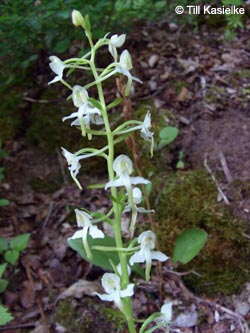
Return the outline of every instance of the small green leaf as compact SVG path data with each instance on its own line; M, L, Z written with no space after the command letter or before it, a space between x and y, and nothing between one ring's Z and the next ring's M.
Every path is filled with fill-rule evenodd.
M0 293L4 292L6 289L8 285L8 281L5 279L0 279Z
M13 319L13 316L9 313L7 308L2 305L0 305L0 326L4 325Z
M176 127L170 126L166 126L168 127L165 127L160 131L159 136L161 140L160 141L160 145L162 144L167 145L165 144L169 144L175 140L178 135L179 131Z
M102 106L100 102L94 98L90 97L89 99L88 97L88 100L93 106L97 108L101 111L103 110Z
M185 165L183 161L178 161L176 167L178 169L184 169Z
M99 212L92 212L91 214L92 218L104 221L110 224L112 223L112 221L106 214Z
M120 104L123 100L122 98L116 98L114 101L107 106L107 110L111 109L116 106Z
M26 234L19 235L12 239L10 243L10 247L20 252L21 251L23 251L27 246L30 238L30 234L28 233L24 233Z
M89 15L85 15L84 20L84 24L86 32L91 35L91 30L90 32L91 28L90 22L89 18Z
M8 243L6 239L2 237L0 237L0 254L1 254L7 250L8 248Z
M4 253L4 257L6 261L13 265L15 265L19 257L19 251L15 250L9 250Z
M104 188L106 184L104 183L102 184L93 184L86 187L89 189L95 189Z
M1 207L6 206L10 204L10 201L6 199L0 199L0 205Z
M205 244L207 239L207 233L203 230L196 228L191 228L193 229L188 229L183 232L177 237L174 248L173 262L176 263L176 262L180 262L184 264L188 263L190 261L198 254Z
M1 278L6 269L7 264L5 263L3 264L1 264L0 267L0 278Z

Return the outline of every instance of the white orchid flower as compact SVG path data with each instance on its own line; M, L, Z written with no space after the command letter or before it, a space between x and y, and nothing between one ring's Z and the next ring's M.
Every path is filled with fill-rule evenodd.
M171 321L172 315L172 302L168 302L168 303L163 304L160 311L161 313L161 314L158 318L157 316L155 320L157 323L161 323L165 326L168 326L170 321Z
M74 106L78 108L82 105L86 103L88 103L88 98L89 98L87 90L83 87L79 85L74 85L72 89L72 97Z
M50 61L49 65L51 69L56 75L56 77L47 84L51 84L59 81L62 80L63 76L63 72L67 65L65 65L63 61L62 61L56 56L51 56L49 57Z
M121 47L124 43L127 35L123 34L119 36L116 34L112 36L111 37L108 43L108 49L111 54L115 60L116 62L117 60L117 52L116 48L117 48Z
M70 173L73 179L76 183L80 189L82 189L80 184L76 177L79 172L81 166L79 162L79 160L82 158L71 153L64 148L62 146L62 152L67 161L69 167Z
M123 306L122 298L127 297L131 297L134 293L134 284L128 284L128 285L125 290L121 290L120 279L116 274L112 273L105 273L102 278L101 282L106 294L103 294L95 293L101 300L106 301L114 301L114 302L123 313L125 313L124 304Z
M136 206L134 202L133 196L132 185L143 184L147 184L151 182L142 177L130 177L130 176L133 171L133 164L129 157L125 155L120 155L114 160L113 167L114 171L115 171L118 178L112 181L110 181L106 184L105 189L109 188L110 187L119 187L124 186L126 189L128 197L128 201L132 212L132 215L130 225L130 230L131 234L133 234L135 227L135 225L137 214Z
M134 80L140 83L142 83L143 82L139 79L131 75L130 70L133 68L130 53L127 51L129 50L125 50L121 53L120 58L120 60L115 67L116 72L122 74L128 78L128 80L125 92L126 96L128 96L131 88L132 82L132 80Z
M136 206L139 205L141 203L142 199L142 193L140 189L136 187L132 189L132 196L133 200L130 199L124 209L123 212L124 213L132 211L132 215L131 219L130 230L132 233L133 234L137 217L137 213L152 213L155 211L153 210L146 210L145 208Z
M152 231L148 230L140 234L138 238L138 242L140 245L140 250L131 256L130 261L129 260L130 265L134 265L136 263L141 263L145 262L146 264L146 280L148 281L150 278L150 272L152 264L152 260L157 260L161 262L165 261L170 258L166 256L166 255L159 251L152 251L155 247L156 237L154 233Z
M152 127L151 122L151 116L150 111L148 111L143 122L141 129L141 137L145 140L151 142L151 147L150 151L151 153L151 157L153 156L154 142L154 133L149 131L150 128Z
M151 182L147 180L142 177L130 177L130 176L133 171L133 164L131 160L128 156L124 155L120 155L114 160L113 167L113 168L116 173L118 177L116 180L110 181L106 184L105 189L109 188L110 187L118 187L125 186L127 192L132 191L132 185L141 184L147 184Z
M87 238L88 234L93 238L104 238L104 233L96 226L91 223L92 217L87 213L78 209L75 209L76 218L78 227L81 227L82 229L75 232L73 236L68 239L76 239L80 238L82 239L84 248L86 252L88 258L92 257L90 249L88 243Z
M136 206L136 211L140 213L145 213L154 212L154 210L146 210L145 208L141 207L137 207L141 202L142 200L142 192L139 188L135 187L132 191L133 201L135 205ZM123 211L123 213L125 213L131 211L131 206L129 202L125 207Z
M103 118L102 118L100 110L93 106L88 100L89 96L87 90L83 87L77 85L73 87L73 91L72 96L74 106L78 107L78 111L73 113L68 116L65 117L61 120L65 121L67 119L77 118L72 122L71 121L71 126L80 126L82 131L82 133L85 137L85 132L86 132L85 128L90 129L90 124L93 123L99 125L99 124L103 124Z
M144 140L148 141L152 141L152 139L154 135L154 133L149 131L150 128L152 127L151 122L151 116L150 111L148 111L144 119L143 123L141 127L141 136Z

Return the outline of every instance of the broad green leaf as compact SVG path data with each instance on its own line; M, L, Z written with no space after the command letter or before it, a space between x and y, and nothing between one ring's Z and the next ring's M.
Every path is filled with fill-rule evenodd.
M10 204L10 201L6 199L0 199L0 205L1 207L6 206Z
M8 280L4 279L0 279L0 293L3 293L6 289L8 285Z
M26 234L19 235L12 239L10 243L11 250L12 249L14 249L20 252L21 251L23 251L27 246L30 238L30 234L28 233L24 233Z
M4 325L13 319L12 315L9 313L7 308L2 305L0 305L0 326Z
M15 250L9 250L4 253L4 257L6 261L13 265L15 265L19 257L19 251Z
M8 248L8 243L6 239L2 237L0 237L0 254L1 254L7 250Z
M5 263L3 264L1 264L0 267L0 278L1 278L6 269L7 264Z
M183 232L177 237L174 248L173 262L176 263L176 262L180 262L184 264L188 263L190 261L198 254L205 244L207 239L207 233L203 230L196 228L191 228L193 229L188 229Z
M169 144L175 140L178 135L179 131L176 127L171 126L167 126L162 129L159 134L160 140L160 145L162 144L167 145L165 144Z
M111 265L110 260L117 266L119 262L119 257L117 251L103 251L92 249L91 252L93 257L92 261L88 259L85 251L83 246L82 239L69 239L68 242L71 248L78 252L83 259L90 262L94 265L102 268L106 270L113 270ZM88 235L88 241L89 247L95 246L116 247L114 238L106 235L105 238L94 239ZM131 266L133 272L134 271L143 278L145 274L138 264Z
M107 270L112 270L112 267L109 261L111 259L116 266L119 262L119 258L117 252L114 251L110 252L95 250L91 250L93 256L93 260L90 262L97 266ZM96 246L115 247L115 240L109 236L105 236L105 238L95 239L89 236L88 237L88 243L90 248L90 250L92 246ZM90 261L87 257L83 246L82 239L69 239L68 242L71 248L72 248L79 253L82 258L87 261Z

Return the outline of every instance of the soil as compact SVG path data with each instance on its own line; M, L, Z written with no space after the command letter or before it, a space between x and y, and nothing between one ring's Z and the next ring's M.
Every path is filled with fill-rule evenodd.
M172 28L165 22L155 25L150 24L129 35L126 47L132 52L134 63L134 75L143 79L143 85L136 85L136 90L133 97L135 110L140 103L153 104L154 112L161 115L167 125L171 121L179 127L180 134L173 147L173 151L183 151L185 155L185 168L189 170L204 168L204 160L215 178L219 189L222 190L236 217L244 219L246 227L249 223L250 205L250 191L246 185L250 183L250 113L249 109L250 89L250 43L249 39L250 25L246 24L235 40L229 43L224 42L221 32L209 32L202 28L199 32L186 32L179 27ZM16 318L0 331L5 332L77 332L127 332L123 327L115 330L111 320L112 314L106 315L102 305L92 294L96 289L103 271L82 260L67 244L67 238L73 234L75 227L73 208L78 207L101 211L109 206L105 191L99 189L79 191L71 181L59 151L50 155L44 153L40 147L30 147L24 137L5 142L5 149L10 153L4 162L6 179L0 185L1 195L9 199L11 205L1 208L0 227L0 236L10 239L20 233L31 232L31 240L15 269L9 268L8 275L10 283L2 299ZM224 296L216 294L213 299L192 294L183 284L180 274L172 271L171 264L165 264L162 270L162 278L155 272L150 283L142 282L138 287L133 303L136 315L144 317L159 309L163 301L172 300L174 305L173 327L183 332L221 333L226 332L249 332L250 316L250 284L246 283L237 295ZM106 182L106 175L84 174L84 167L80 177L83 184ZM65 291L80 279L84 281L80 295L78 289L65 297ZM101 312L102 321L96 321L97 315ZM68 327L73 320L79 324L72 327ZM85 327L83 317L89 319ZM94 320L97 325L90 325ZM161 294L158 290L161 283Z

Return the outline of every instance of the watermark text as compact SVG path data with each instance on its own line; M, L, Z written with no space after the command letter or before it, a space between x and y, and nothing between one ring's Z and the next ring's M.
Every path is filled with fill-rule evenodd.
M241 15L245 14L245 8L232 5L233 6L227 6L215 7L211 5L187 5L185 6L176 6L175 9L176 14L183 14L184 12L190 15L201 15L199 14L208 15L228 15L232 14L237 15Z

